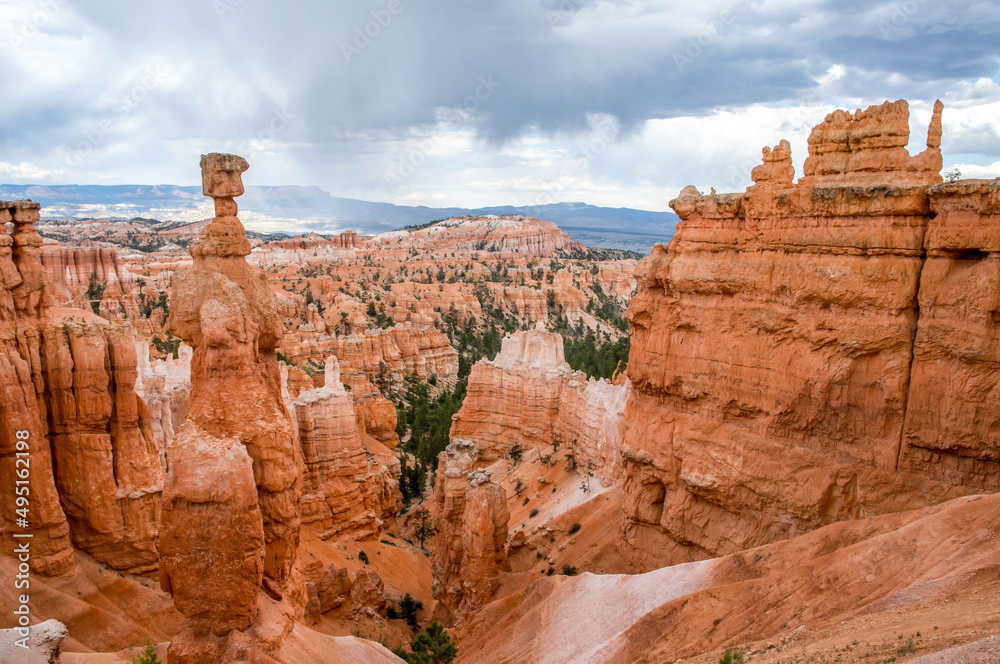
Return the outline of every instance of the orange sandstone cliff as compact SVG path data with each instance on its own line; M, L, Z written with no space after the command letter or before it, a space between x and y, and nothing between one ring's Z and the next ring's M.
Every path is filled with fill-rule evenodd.
M500 584L499 572L510 571L506 548L509 516L505 490L490 479L491 472L476 468L477 448L472 442L456 439L440 454L434 493L437 539L433 560L434 577L435 616L449 625L477 607L490 601Z
M398 461L392 451L374 439L365 440L367 432L362 414L356 412L354 400L341 382L339 365L335 356L329 356L325 370L325 386L299 395L293 403L305 468L303 476L302 520L324 539L346 536L356 539L378 536L384 521L393 518L400 510L401 498L398 488Z
M111 324L89 312L53 307L53 283L42 266L42 240L34 228L40 216L37 202L0 203L0 423L0 479L12 495L19 468L29 468L30 508L25 516L14 513L15 501L5 501L1 531L7 544L15 531L32 533L32 570L48 576L70 576L74 568L71 544L113 567L137 571L156 568L156 541L163 476L146 408L133 390L137 364L130 328ZM14 233L8 236L5 223L13 221ZM18 515L28 523L17 525ZM26 450L27 457L16 456Z
M941 104L936 105L925 152L911 158L905 149L910 131L905 100L852 113L834 112L811 133L804 177L795 183L788 142L764 151L764 164L753 171L754 184L744 194L702 195L691 186L670 204L683 220L668 248L659 244L638 268L639 290L628 311L632 342L628 373L634 388L624 416L625 501L620 544L622 555L650 567L717 556L805 533L836 521L922 507L960 495L1000 489L1000 390L996 387L1000 310L1000 182L976 181L940 184Z
M462 407L455 416L450 433L450 438L472 440L478 448L478 463L485 466L508 454L513 445L520 445L522 450L552 446L574 455L579 463L585 466L589 463L607 485L621 476L620 446L624 423L622 414L632 385L614 385L604 380L589 379L581 372L574 372L565 360L562 335L546 331L540 322L535 329L515 333L504 338L501 351L493 361L483 360L473 366L468 383L468 392Z

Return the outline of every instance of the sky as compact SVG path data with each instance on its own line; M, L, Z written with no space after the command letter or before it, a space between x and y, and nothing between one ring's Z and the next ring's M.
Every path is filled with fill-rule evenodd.
M578 201L605 206L660 210L687 184L724 191L743 191L764 147L788 138L800 176L809 130L835 108L855 109L905 97L911 104L911 154L923 150L933 102L944 101L944 164L968 177L1000 177L1000 3L983 1L879 0L496 0L315 0L279 3L262 0L174 0L164 2L58 0L0 1L0 76L6 91L0 110L0 182L11 184L199 184L199 154L215 151L240 153L252 163L243 181L256 185L316 185L337 196L415 205L476 207Z

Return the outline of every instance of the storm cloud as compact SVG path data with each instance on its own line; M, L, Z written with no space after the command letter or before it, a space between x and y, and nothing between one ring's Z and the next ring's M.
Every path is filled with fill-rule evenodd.
M317 185L336 195L395 202L446 205L534 204L555 199L658 209L683 185L742 187L762 146L789 137L801 165L807 131L834 107L858 108L889 99L908 98L914 111L914 149L919 149L933 100L944 100L946 165L969 165L983 174L1000 158L1000 7L991 2L816 0L706 0L699 2L600 0L383 0L271 3L260 0L183 0L166 3L39 1L0 4L0 71L7 93L0 109L0 180L9 182L194 184L198 154L212 150L237 151L252 160L248 183Z

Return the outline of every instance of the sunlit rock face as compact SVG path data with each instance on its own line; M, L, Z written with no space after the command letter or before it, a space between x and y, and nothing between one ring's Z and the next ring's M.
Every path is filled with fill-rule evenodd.
M633 561L652 566L716 556L803 533L832 522L928 505L953 496L1000 489L1000 390L995 385L1000 279L997 182L971 181L940 185L941 104L936 105L925 152L911 158L905 148L909 137L907 104L900 100L853 114L835 111L811 133L804 177L795 184L789 144L764 150L764 163L753 171L754 184L744 194L702 195L691 186L670 204L683 219L669 247L658 246L638 267L639 291L630 306L631 350L628 373L634 387L625 412L625 511L621 527L621 552Z

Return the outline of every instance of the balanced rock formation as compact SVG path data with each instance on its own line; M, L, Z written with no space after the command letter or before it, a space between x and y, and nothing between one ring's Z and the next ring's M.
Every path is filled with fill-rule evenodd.
M67 576L74 570L71 543L117 569L146 570L156 567L156 536L163 477L146 408L133 390L137 364L129 328L109 323L87 311L53 307L53 286L41 259L42 240L36 230L40 206L28 200L0 204L0 390L0 476L13 488L16 478L28 482L30 507L26 516L16 513L14 500L3 504L0 532L12 552L12 533L31 533L31 569L48 576ZM7 234L6 223L13 221L13 236ZM17 472L27 467L27 479ZM18 526L17 516L28 522Z
M385 447L379 450L363 439L364 426L359 426L354 400L341 381L339 365L336 356L329 356L325 369L325 386L299 395L294 406L305 470L303 474L302 523L310 525L322 539L345 537L359 539L379 536L384 516L396 516L402 503L397 478L392 477L390 466L378 458L388 456L398 465L394 455Z
M170 646L171 663L194 664L236 661L252 656L266 662L266 653L277 650L304 610L306 595L304 578L293 569L299 539L301 483L300 464L291 417L281 393L280 373L275 351L281 338L282 328L275 299L263 273L245 262L251 248L238 217L234 197L243 194L241 175L249 166L241 157L213 153L202 157L203 192L215 200L216 216L192 246L193 268L174 277L167 328L192 348L190 403L187 416L167 450L168 466L160 540L160 575L162 587L173 595L175 606L187 619Z
M1000 392L996 385L1000 268L998 236L998 181L940 184L941 105L936 106L925 153L911 158L905 150L909 135L907 105L902 101L852 114L834 112L812 133L805 177L795 184L788 143L764 151L764 164L753 171L754 183L745 194L703 195L689 186L670 204L683 220L668 248L658 244L638 268L639 290L628 311L632 337L628 375L635 386L625 412L625 502L620 550L628 559L651 567L720 555L804 533L833 522L929 505L962 494L1000 489Z
M504 488L490 480L491 471L473 470L478 450L473 442L454 440L440 456L434 492L437 544L433 559L434 577L435 617L449 624L491 600L499 585L499 573L510 571L506 549L509 515Z
M483 360L474 365L469 378L467 396L452 425L450 436L452 440L465 439L474 441L478 450L478 464L487 465L506 455L516 443L524 450L558 444L584 464L590 461L604 483L610 483L620 476L621 468L619 450L624 423L623 414L631 384L613 385L604 380L589 379L581 372L574 372L565 360L562 335L547 332L540 321L535 329L515 333L504 338L500 352L493 361Z

